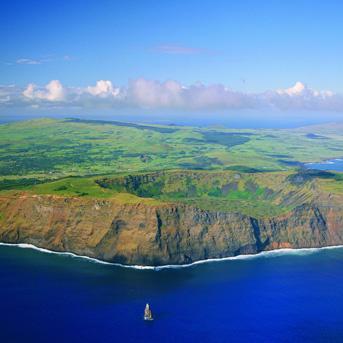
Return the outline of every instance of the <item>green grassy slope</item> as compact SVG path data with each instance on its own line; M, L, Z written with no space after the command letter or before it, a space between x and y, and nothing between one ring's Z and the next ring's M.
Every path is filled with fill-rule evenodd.
M312 162L332 157L343 157L343 136L339 125L316 126L289 130L239 130L186 127L68 119L64 120L41 119L29 121L0 125L0 195L21 193L34 194L47 194L70 197L112 198L125 203L145 202L153 205L173 202L191 204L204 209L239 212L258 217L277 215L288 211L298 205L313 200L317 194L343 194L343 173L324 173L298 172L297 168L300 162Z
M192 205L207 210L237 212L256 217L268 217L288 212L297 206L307 202L311 202L318 196L331 196L335 194L343 198L343 173L294 171L255 173L242 173L234 171L206 171L174 170L146 173L85 177L68 177L53 181L36 184L14 185L0 191L0 195L15 195L19 190L21 194L51 195L67 197L114 199L122 203L130 204L143 202L152 205L159 205L165 203L182 203Z
M324 159L343 156L343 137L335 127L329 126L290 130L253 130L203 129L191 127L164 126L95 121L39 119L30 121L0 125L0 179L24 178L51 179L72 175L76 176L171 169L213 169L222 170L229 169L245 171L279 171L293 168L295 162L312 162Z

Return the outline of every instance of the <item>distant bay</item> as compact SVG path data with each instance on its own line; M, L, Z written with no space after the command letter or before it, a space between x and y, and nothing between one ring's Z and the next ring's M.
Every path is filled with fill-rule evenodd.
M327 160L322 162L314 163L306 163L305 166L308 169L327 170L329 170L343 172L343 158L336 158L338 159Z

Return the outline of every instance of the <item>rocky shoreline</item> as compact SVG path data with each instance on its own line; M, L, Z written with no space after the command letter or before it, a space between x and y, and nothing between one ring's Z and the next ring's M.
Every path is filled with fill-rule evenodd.
M250 254L240 255L229 257L200 260L193 262L189 264L182 264L154 266L131 265L119 264L121 263L108 262L98 259L82 255L78 255L70 252L60 252L42 248L36 246L31 244L21 243L8 243L0 242L0 246L14 247L26 249L31 249L36 250L40 252L65 256L69 256L75 258L85 259L95 263L114 266L118 267L125 268L140 270L151 270L158 271L164 269L171 269L186 268L202 264L227 261L232 260L240 260L253 258L266 257L280 256L286 254L290 255L314 253L322 250L337 249L342 249L343 245L338 245L328 246L316 248L284 248L265 251L255 254Z
M209 259L218 259L285 248L316 248L343 244L343 209L334 202L325 204L308 203L295 207L292 211L278 216L267 218L257 218L237 213L209 211L182 204L165 204L154 206L142 203L134 204L123 204L113 200L61 197L46 195L27 195L0 197L0 211L2 215L0 223L0 241L7 243L26 243L58 252L69 252L123 265L157 266L170 265L183 265Z

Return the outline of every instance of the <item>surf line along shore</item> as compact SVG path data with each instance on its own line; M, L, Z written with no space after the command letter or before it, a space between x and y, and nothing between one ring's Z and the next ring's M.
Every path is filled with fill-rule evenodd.
M60 252L38 247L34 245L25 243L10 243L0 242L0 246L4 246L36 250L43 253L53 254L86 260L93 263L97 263L106 265L139 270L152 270L157 271L165 269L172 269L187 268L207 263L228 261L233 260L239 260L259 258L275 257L285 255L304 255L316 253L322 250L337 249L343 249L343 245L338 245L315 248L301 248L297 249L293 248L285 248L265 251L255 254L240 255L228 257L208 259L196 261L189 264L177 265L148 266L136 265L128 265L109 262L94 258L69 252Z

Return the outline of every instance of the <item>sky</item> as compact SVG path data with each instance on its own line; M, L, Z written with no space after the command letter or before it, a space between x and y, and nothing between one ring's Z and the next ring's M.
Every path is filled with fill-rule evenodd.
M168 0L82 1L70 0L32 1L2 0L0 15L0 117L35 116L88 116L96 118L109 117L126 119L139 118L144 119L151 118L162 121L216 122L236 125L240 121L256 125L297 124L343 120L343 48L342 1L275 1Z

